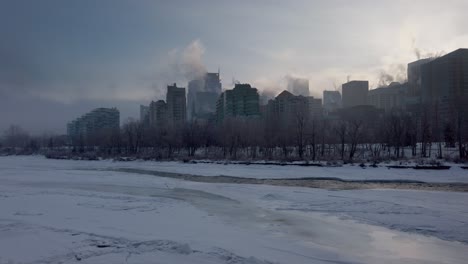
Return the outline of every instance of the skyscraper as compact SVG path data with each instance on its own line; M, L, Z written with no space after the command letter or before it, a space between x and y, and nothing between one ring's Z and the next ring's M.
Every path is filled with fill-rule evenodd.
M453 123L457 122L461 127L460 119L465 119L463 122L467 121L468 111L468 49L459 49L422 65L421 72L421 82L422 102L428 109L432 109L433 118L438 118L441 127L442 123Z
M219 94L221 93L222 89L219 72L217 73L206 73L206 75L204 77L204 87L203 91L206 92L211 92Z
M188 117L189 119L198 118L205 118L216 111L216 100L221 93L221 84L219 76L219 73L207 73L199 79L193 80L189 82L188 87L188 98L187 103Z
M368 95L369 85L368 81L359 81L355 80L357 81L351 81L342 85L342 104L343 108L352 107L362 105L367 105L367 99Z
M186 97L185 88L177 87L176 82L172 85L167 85L167 93L166 97L168 121L174 123L182 123L186 121L187 110L186 109Z
M193 119L196 115L197 101L197 93L203 90L204 88L204 81L201 79L195 79L197 80L193 80L189 81L188 86L187 103L188 117L189 119Z

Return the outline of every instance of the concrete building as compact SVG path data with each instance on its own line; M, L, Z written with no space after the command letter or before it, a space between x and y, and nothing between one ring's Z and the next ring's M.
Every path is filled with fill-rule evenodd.
M168 120L167 109L167 105L165 101L163 100L159 100L155 102L153 101L151 102L149 108L148 121L150 126L156 127L160 127L165 126Z
M323 106L325 114L335 111L340 108L342 104L342 100L341 95L339 91L329 91L325 90L324 92L323 90Z
M405 109L405 100L407 96L407 87L408 87L407 83L403 84L396 82L392 82L391 84L385 87L381 87L368 91L368 105L371 105L379 109L383 109L385 112L389 112L395 109Z
M367 100L369 88L369 81L355 81L351 81L342 85L342 104L343 108L352 107L362 105L367 105Z
M468 49L459 49L422 65L421 70L421 85L422 101L423 107L431 111L433 118L440 121L438 125L449 124L458 124L463 125L459 122L467 122L468 116Z
M308 79L298 78L289 77L288 79L287 86L287 90L293 94L296 95L309 96L309 81Z
M120 115L119 111L115 108L97 108L86 114L74 120L67 124L67 134L72 141L78 139L84 139L97 134L114 130L118 130L120 126Z
M167 108L167 113L168 121L172 123L181 123L185 122L187 118L186 99L186 93L185 88L177 87L176 82L172 85L168 85L167 88L166 100Z
M216 118L218 122L230 117L256 117L260 116L259 105L259 95L257 89L250 86L250 84L236 84L232 90L227 90L220 95L217 101L216 110Z

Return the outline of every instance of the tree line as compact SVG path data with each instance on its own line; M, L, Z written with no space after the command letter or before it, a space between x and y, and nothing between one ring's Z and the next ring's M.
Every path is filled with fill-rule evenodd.
M400 111L395 111L370 119L364 116L354 115L335 119L311 117L303 113L297 112L284 118L272 117L244 118L240 117L228 118L219 123L202 120L197 120L173 124L169 123L159 126L149 126L129 118L119 129L101 130L91 134L70 138L66 136L48 135L32 136L18 126L12 126L4 132L0 145L3 153L12 154L53 153L57 155L94 155L104 157L121 157L126 156L147 159L222 159L245 160L283 160L287 161L302 160L310 161L325 160L341 160L345 161L398 159L409 158L448 158L460 160L467 160L468 131L464 130L460 122L440 124L435 119L423 114L419 117Z

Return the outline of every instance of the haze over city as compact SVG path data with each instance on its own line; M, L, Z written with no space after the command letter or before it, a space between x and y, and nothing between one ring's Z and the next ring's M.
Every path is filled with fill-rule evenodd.
M39 263L61 263L281 264L468 264L468 0L248 0L0 0L0 264Z
M235 81L249 83L265 96L272 97L285 90L288 76L308 78L311 95L321 98L323 90L339 90L347 80L369 80L370 89L395 81L403 81L406 77L406 64L419 58L439 56L465 46L468 41L468 18L465 13L468 8L467 1L355 1L352 5L345 1L144 1L135 4L129 1L2 1L0 14L0 131L12 124L17 124L34 133L51 132L64 134L66 122L96 107L117 107L121 113L121 119L138 118L138 105L165 98L166 85L176 82L179 86L186 87L189 80L205 71L220 72L223 89L232 89Z

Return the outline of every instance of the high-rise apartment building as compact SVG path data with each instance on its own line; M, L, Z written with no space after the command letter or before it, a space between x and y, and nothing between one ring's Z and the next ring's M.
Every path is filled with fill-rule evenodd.
M218 121L221 121L229 117L254 117L260 115L259 108L259 95L257 89L250 86L250 84L236 84L232 90L227 90L220 95L217 101L216 110L216 116Z
M70 139L73 140L80 138L82 139L96 135L103 132L108 132L112 130L118 130L120 126L120 115L119 111L115 108L97 108L86 114L74 120L67 124L67 133Z
M186 109L186 97L185 88L177 87L176 82L172 85L168 85L167 88L166 100L168 121L174 123L182 123L186 121L187 110Z

